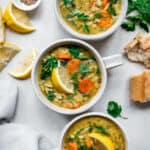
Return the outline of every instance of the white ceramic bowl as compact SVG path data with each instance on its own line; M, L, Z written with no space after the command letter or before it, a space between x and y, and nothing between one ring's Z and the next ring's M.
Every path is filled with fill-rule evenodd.
M122 131L125 141L126 146L126 150L128 149L128 140L125 129L122 127L118 121L115 121L117 120L103 113L97 112L90 112L92 113L87 113L79 116L75 118L66 125L63 130L61 134L61 135L59 143L59 147L54 150L62 150L63 148L62 149L63 145L64 137L68 130L69 128L70 130L71 126L80 120L84 118L92 117L93 116L102 117L107 119L111 121L116 124L121 131Z
M117 30L123 21L126 15L126 13L128 6L128 0L122 0L122 3L121 12L115 24L107 30L98 34L89 35L83 34L80 33L72 29L64 20L60 12L59 5L59 0L56 0L55 3L55 10L57 18L58 21L63 28L72 35L76 37L77 38L85 40L100 40L104 39L109 36Z
M32 74L32 81L33 87L35 91L36 95L37 95L41 102L49 108L59 113L68 115L72 115L81 113L88 110L90 108L100 99L105 89L107 81L107 78L106 67L108 68L116 66L121 64L121 57L117 55L118 56L109 57L102 59L102 58L98 52L92 46L87 43L80 40L72 39L64 39L51 43L49 47L43 51L41 53L38 57L33 67ZM47 52L52 50L57 47L64 45L68 45L66 44L70 44L83 47L91 52L96 59L101 71L102 78L102 82L101 87L98 91L96 95L88 103L84 105L79 108L71 110L70 109L62 108L53 104L47 100L47 99L42 93L39 87L38 82L37 76L38 68L39 63L41 59ZM104 62L105 60L105 64Z
M25 5L25 4L20 1L22 0L14 0L12 1L14 5L14 6L21 10L26 11L31 11L35 9L40 5L41 1L42 0L37 0L34 4L30 5Z

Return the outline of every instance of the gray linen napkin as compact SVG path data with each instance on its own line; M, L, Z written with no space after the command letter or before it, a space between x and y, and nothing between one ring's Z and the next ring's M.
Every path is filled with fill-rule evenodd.
M51 147L49 142L46 137L34 130L24 125L14 123L10 123L13 118L14 117L17 104L18 89L17 86L16 86L9 81L4 81L0 80L0 150L51 150Z

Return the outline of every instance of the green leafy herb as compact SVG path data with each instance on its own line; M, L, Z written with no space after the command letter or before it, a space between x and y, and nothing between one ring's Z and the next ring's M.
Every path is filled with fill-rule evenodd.
M70 4L74 1L72 0L63 0L63 2L65 5Z
M57 67L58 65L58 60L54 57L50 57L52 58L49 58L45 61L42 63L42 66L40 74L40 78L43 80L44 80L51 75L52 69Z
M135 23L130 21L128 21L124 22L121 26L123 28L128 31L134 31L135 29Z
M76 12L78 13L75 13L75 17L76 15L78 19L81 20L85 21L89 20L89 16L84 13L80 12Z
M89 147L88 149L88 147L84 145L80 145L79 148L79 150L95 150L91 147Z
M90 30L89 26L85 23L84 22L83 27L84 31L87 33L91 32L90 31Z
M108 9L109 13L114 16L118 15L117 14L115 9L112 4L113 3L110 3Z
M47 96L48 100L53 101L55 97L54 91L49 91L51 92L48 92Z
M117 102L113 101L111 101L108 103L107 110L108 114L109 114L113 117L115 118L120 117L124 119L128 119L125 117L121 116L122 109L121 104L120 106Z
M75 46L71 46L70 45L69 50L70 53L73 57L78 58L79 54L79 47Z
M101 15L98 11L98 13L95 13L93 19L96 19L101 17Z
M122 28L126 29L128 31L133 31L135 30L135 26L134 28L133 26L138 25L147 32L149 32L150 16L150 0L128 0L128 8L127 15L126 19L131 21L130 22L129 25L127 22L123 23ZM136 15L134 15L130 16L129 14L134 11L136 11ZM131 24L132 21L132 25Z
M89 69L87 64L85 63L81 63L79 67L79 73L83 75L84 76L85 76L89 73Z
M74 82L73 81L74 89L74 93L75 91L75 94L78 89L78 81L77 76L78 78L78 72L75 72L71 74L71 78L72 78Z
M95 129L102 134L106 135L110 135L109 134L106 130L106 129L101 126L96 126Z

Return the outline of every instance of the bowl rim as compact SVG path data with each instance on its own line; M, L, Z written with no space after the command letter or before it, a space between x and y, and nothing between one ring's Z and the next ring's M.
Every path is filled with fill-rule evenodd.
M117 20L109 29L103 32L97 34L89 35L83 34L76 31L71 28L64 20L60 12L59 4L59 0L56 0L55 3L55 12L57 20L59 23L64 29L66 31L72 35L73 36L80 39L85 40L91 41L96 40L100 40L104 39L109 36L116 31L119 26L120 26L124 19L125 18L128 5L128 1L126 0L121 0L122 2L121 12L118 19Z
M57 40L53 42L49 45L49 47L42 51L38 57L33 64L32 75L32 85L35 92L35 93L40 101L46 106L50 109L51 109L56 112L61 114L68 115L72 115L79 114L86 111L96 104L99 101L103 94L105 90L107 82L107 77L106 68L104 64L103 60L99 53L98 53L94 47L83 41L77 39L73 39L69 38L71 39L63 39ZM47 99L42 93L40 89L38 84L37 77L38 65L42 57L49 51L55 47L56 47L67 44L74 44L79 46L84 47L90 51L94 56L96 59L98 64L101 69L102 75L102 82L101 86L95 96L86 104L77 109L70 109L62 108L53 104L47 100Z
M61 150L63 145L64 137L67 132L69 128L71 128L72 125L80 120L84 119L85 118L92 117L96 116L105 118L111 121L115 124L116 124L119 129L121 130L124 137L125 142L126 146L126 150L128 150L128 138L127 133L125 129L117 120L110 116L104 113L100 112L87 112L89 113L85 113L76 117L70 121L68 121L70 122L66 124L61 133L59 143L59 149Z
M19 0L12 0L12 2L14 5L16 7L21 10L26 11L31 11L35 9L40 5L41 1L42 0L36 0L38 1L31 5L20 4L22 3L17 1Z

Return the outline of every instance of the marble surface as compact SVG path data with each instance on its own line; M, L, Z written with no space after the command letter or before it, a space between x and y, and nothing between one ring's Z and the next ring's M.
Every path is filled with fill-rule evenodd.
M29 14L32 21L37 30L32 33L23 35L19 34L7 29L6 34L6 40L17 43L22 47L22 51L9 64L0 74L0 79L9 79L19 86L19 101L17 109L16 116L13 121L19 123L25 124L30 126L39 131L43 132L51 141L51 145L57 145L59 140L60 134L63 128L73 117L64 116L56 113L50 110L40 103L38 99L35 95L31 83L31 78L24 81L20 81L12 78L7 73L20 59L34 47L39 49L39 52L48 47L50 42L63 38L70 38L71 36L63 30L61 26L57 22L54 10L54 0L43 0L39 8L35 11ZM95 106L89 111L93 111L102 112L106 113L107 104L109 100L115 100L119 102L123 108L123 115L129 118L125 120L118 118L117 120L123 125L126 130L128 136L129 144L129 150L137 150L141 149L148 150L150 149L149 137L150 139L150 104L140 104L132 103L129 99L129 79L131 75L138 73L144 69L143 65L136 64L129 62L124 56L123 60L125 64L115 69L108 70L108 82L107 87L103 96ZM103 57L106 56L118 53L123 53L123 47L134 35L141 30L137 29L134 33L124 31L119 27L118 30L110 37L105 40L101 41L94 42L90 42L99 52ZM8 0L0 0L0 3L4 9Z

